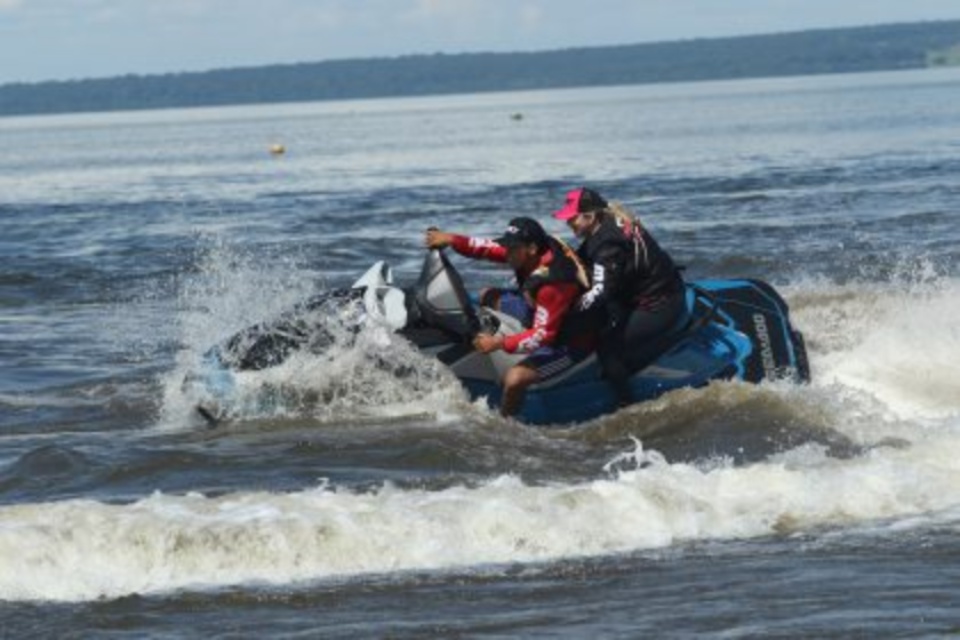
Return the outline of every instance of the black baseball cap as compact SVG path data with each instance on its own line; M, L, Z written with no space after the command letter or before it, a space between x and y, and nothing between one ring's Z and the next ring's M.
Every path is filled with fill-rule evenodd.
M503 235L495 240L496 243L508 248L522 244L535 244L540 248L545 248L548 244L548 237L545 231L537 221L527 217L519 217L511 220L508 225Z

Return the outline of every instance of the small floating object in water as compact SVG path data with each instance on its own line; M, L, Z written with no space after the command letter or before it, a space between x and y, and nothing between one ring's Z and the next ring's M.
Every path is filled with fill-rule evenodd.
M284 145L280 144L273 144L270 148L270 153L275 156L284 154L286 150Z
M514 113L510 116L512 120L517 121L521 121L524 117L522 113L518 112L517 112L515 113Z

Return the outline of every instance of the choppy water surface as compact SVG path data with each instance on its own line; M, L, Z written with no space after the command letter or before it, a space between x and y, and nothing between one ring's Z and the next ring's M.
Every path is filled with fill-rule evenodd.
M0 567L0 620L10 637L169 636L473 637L936 636L960 631L957 530L960 525L960 116L960 73L942 71L199 110L0 119ZM428 225L492 236L514 214L547 218L567 189L587 183L636 209L691 277L762 276L784 292L810 349L814 380L810 386L718 384L680 392L593 422L560 429L535 429L505 421L467 397L442 367L376 335L323 361L295 358L276 370L247 376L251 397L269 387L280 400L212 430L195 417L180 382L209 345L326 287L346 285L377 258L391 263L399 280L412 281L422 258L421 235ZM502 280L504 272L459 259L469 287ZM371 364L371 352L417 371L400 379Z

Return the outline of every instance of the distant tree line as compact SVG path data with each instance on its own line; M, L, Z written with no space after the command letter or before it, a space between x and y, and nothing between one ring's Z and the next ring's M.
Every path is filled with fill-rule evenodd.
M928 66L960 66L960 44L948 48L936 50L929 52L927 59Z
M343 60L158 75L129 75L111 78L0 85L0 115L38 114L346 99L610 85L905 69L960 62L960 21L929 22L619 46L580 48L528 53L490 53L413 55L391 58Z

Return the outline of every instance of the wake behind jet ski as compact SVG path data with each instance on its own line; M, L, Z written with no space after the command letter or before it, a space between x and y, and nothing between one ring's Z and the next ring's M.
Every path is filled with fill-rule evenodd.
M326 292L293 308L271 321L260 323L233 335L206 353L201 368L184 382L202 397L197 410L212 423L228 416L237 400L236 372L261 370L280 365L294 353L307 353L321 358L330 344L346 340L373 323L384 325L428 356L436 358L456 376L473 398L485 397L492 407L500 404L502 374L524 356L498 351L484 355L470 345L478 331L506 337L523 329L515 317L472 302L456 269L442 251L427 251L418 280L406 289L394 285L391 268L382 261L375 264L349 288ZM803 336L790 323L787 304L771 286L759 280L702 280L686 283L684 314L671 329L627 358L633 373L629 380L634 399L641 403L678 388L704 386L712 380L739 380L754 383L770 380L810 381ZM561 424L588 420L616 410L619 403L603 376L593 354L553 379L530 387L517 418L531 424Z

